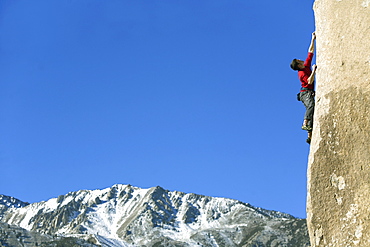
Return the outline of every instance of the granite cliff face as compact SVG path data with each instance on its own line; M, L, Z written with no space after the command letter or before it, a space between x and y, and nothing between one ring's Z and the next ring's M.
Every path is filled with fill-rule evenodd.
M370 22L370 0L316 0L314 6L317 39L316 41L318 70L316 76L316 102L313 137L309 158L308 179L307 217L310 238L312 247L325 246L343 246L347 247L362 246L370 246L370 141Z

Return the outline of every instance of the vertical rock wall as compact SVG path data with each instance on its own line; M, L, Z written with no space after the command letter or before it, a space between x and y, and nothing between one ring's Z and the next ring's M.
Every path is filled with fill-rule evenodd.
M370 246L370 0L316 0L314 6L317 39L316 44L316 60L318 67L316 78L317 92L313 136L309 159L308 178L307 219L312 247L325 246L361 247Z

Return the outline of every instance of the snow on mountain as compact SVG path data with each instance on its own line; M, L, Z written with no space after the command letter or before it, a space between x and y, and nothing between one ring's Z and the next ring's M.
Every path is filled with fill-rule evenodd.
M0 196L0 206L3 206L9 208L18 208L23 207L28 205L30 203L23 202L15 198L9 196L1 195Z
M1 220L6 211L7 211L12 208L19 208L27 206L30 203L26 203L19 200L10 196L0 195L0 220Z
M0 221L21 227L28 230L50 235L73 236L87 239L86 236L93 236L96 245L117 247L146 246L309 246L305 220L297 219L290 215L278 212L261 209L239 201L225 198L217 198L166 190L158 186L146 190L128 185L117 184L109 188L101 190L82 190L70 193L42 202L10 207L4 214Z

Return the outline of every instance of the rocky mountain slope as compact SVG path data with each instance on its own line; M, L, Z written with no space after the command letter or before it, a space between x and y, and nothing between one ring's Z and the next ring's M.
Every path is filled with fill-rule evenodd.
M223 198L217 198L166 190L160 187L143 189L127 185L116 185L103 190L83 190L66 194L43 202L28 204L10 197L0 196L0 222L2 222L0 235L3 246L17 246L7 243L4 239L5 233L13 241L25 240L20 236L28 236L30 244L25 246L36 246L35 242L39 241L38 246L64 246L57 245L57 241L70 241L69 246L84 246L90 242L90 246L258 246L309 246L306 221L283 213L261 209L239 201ZM13 228L14 237L10 237L9 228ZM16 233L23 230L28 232Z

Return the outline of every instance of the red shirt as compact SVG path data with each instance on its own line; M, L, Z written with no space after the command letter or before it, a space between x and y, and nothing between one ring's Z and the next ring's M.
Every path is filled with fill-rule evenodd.
M301 70L298 71L298 76L301 83L301 87L307 88L313 90L314 88L314 83L310 84L308 84L308 79L310 76L312 72L311 67L311 65L314 53L309 52L307 57L304 63L305 68ZM300 90L303 91L305 90Z

